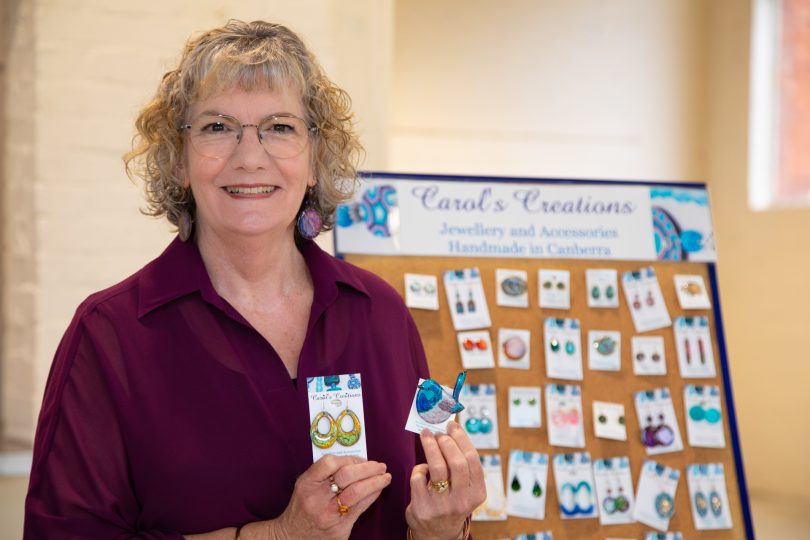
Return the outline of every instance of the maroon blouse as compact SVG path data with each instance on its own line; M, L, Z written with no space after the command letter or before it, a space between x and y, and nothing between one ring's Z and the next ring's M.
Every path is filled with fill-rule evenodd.
M276 517L287 507L296 477L312 464L306 384L295 386L275 350L238 312L214 291L196 245L175 240L162 255L122 283L90 296L77 311L55 355L38 424L29 490L25 503L25 539L98 538L181 538L182 534L199 533ZM359 372L362 377L368 457L386 463L393 479L376 503L355 523L352 539L405 538L404 512L409 500L409 476L414 465L424 459L416 435L403 430L419 377L429 377L424 352L413 321L398 294L379 277L331 257L312 242L300 246L314 282L314 299L297 373L299 378Z

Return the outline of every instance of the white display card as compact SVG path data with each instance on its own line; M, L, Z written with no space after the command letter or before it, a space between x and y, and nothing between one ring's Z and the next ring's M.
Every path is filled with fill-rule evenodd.
M596 437L623 441L627 441L626 421L624 405L620 403L616 403L597 401L593 401L593 412L594 430Z
M326 455L357 456L367 459L366 438L360 373L313 377L307 377L307 389L310 424L310 437L312 445L313 462Z
M545 519L548 467L548 454L514 450L510 450L507 478L507 514L514 516L540 520Z
M645 267L638 270L623 273L622 280L626 300L637 332L642 332L670 326L671 320L653 267Z
M571 304L570 299L570 272L566 270L538 270L538 277L539 303L541 308L570 309Z
M529 300L527 271L506 269L496 269L496 303L498 306L522 308L529 308Z
M593 474L589 452L576 452L578 453L560 454L555 455L553 459L553 468L560 513L562 519L596 518L599 513L594 486Z
M420 378L414 396L405 428L408 431L419 434L426 428L435 433L447 433L447 424L457 416L452 411L460 401L453 398L453 389L443 385L439 385L441 389L441 396L429 387L422 388L426 380ZM421 413L417 410L417 402L420 392L425 393L425 398L432 407L425 407L426 410Z
M594 479L599 507L599 517L601 525L625 524L633 522L632 511L634 503L634 492L628 456L603 459L598 459L593 462Z
M589 369L593 370L614 371L620 371L621 367L621 335L619 331L594 330L588 331L588 361Z
M556 446L579 448L585 447L581 393L580 387L576 385L546 384L545 391L546 409L549 440L550 444Z
M540 531L536 532L528 533L521 534L514 536L512 540L553 540L553 536L551 531Z
M643 464L636 494L636 502L633 512L633 518L637 521L659 530L666 531L669 527L669 521L675 510L675 498L680 472L647 459Z
M655 455L683 450L683 444L669 389L665 387L647 391L636 392L634 401L641 431L640 435L648 455Z
M529 330L519 329L500 328L498 334L498 341L499 345L498 349L499 367L522 369L530 369L530 352L531 336Z
M635 375L646 376L651 376L666 375L667 371L666 365L664 337L659 336L633 336L631 342L633 369Z
M702 276L698 275L675 275L674 280L677 297L681 308L685 310L694 309L711 309L711 302Z
M710 463L708 464L696 464L687 466L687 482L690 498L690 504L696 530L732 529L732 520L729 508L729 503L725 480L723 463Z
M405 287L405 300L406 304L409 308L435 310L439 310L439 299L436 276L432 275L414 274L404 273Z
M593 308L619 308L619 295L617 273L616 269L586 269L586 282L588 307Z
M704 316L698 317L677 317L674 326L674 336L678 361L681 377L686 378L714 378L716 373L711 336L708 318Z
M684 390L684 403L688 442L691 447L722 448L726 447L720 391L718 386L707 386L685 385Z
M465 369L479 369L494 368L495 366L489 330L475 330L477 331L459 332L457 335L457 339L462 365Z
M464 410L459 413L459 422L468 434L475 448L482 449L497 449L499 444L496 390L494 384L482 384L478 385L464 385L459 399L464 405Z
M548 317L544 322L544 347L546 371L547 377L571 380L582 380L583 376L581 342L580 324L578 319L565 319Z
M649 531L644 533L644 540L683 540L682 534L678 532L665 532L667 533Z
M499 455L495 454L489 454L487 455L480 455L480 460L483 470L487 497L484 503L473 511L472 516L472 521L503 521L507 519L506 508L506 498L503 481L501 460Z
M448 303L454 328L457 331L491 327L491 321L478 267L456 270L444 271L443 279Z
M509 387L509 427L518 428L540 428L542 424L541 417L541 387Z

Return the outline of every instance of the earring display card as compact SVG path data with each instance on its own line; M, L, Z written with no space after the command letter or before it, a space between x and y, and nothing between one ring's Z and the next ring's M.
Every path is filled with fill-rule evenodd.
M625 524L633 522L632 511L634 503L633 486L628 457L615 457L617 458L599 459L595 460L593 466L597 498L600 507L599 515L601 525Z
M405 286L405 302L408 307L418 309L439 310L439 300L436 276L431 275L411 274L404 274Z
M666 375L667 371L666 367L664 338L660 336L633 336L631 342L634 375L642 376L649 375L655 376L660 375Z
M671 322L654 268L646 267L638 270L624 273L622 277L622 283L627 303L630 308L631 315L637 332L644 332L670 326Z
M503 521L507 519L506 508L506 498L503 481L501 460L499 455L496 454L480 455L480 461L482 466L484 477L487 497L484 503L472 512L472 521Z
M540 520L545 519L546 496L548 465L548 458L547 454L515 450L510 451L507 478L507 514L514 516Z
M560 512L562 519L594 518L598 516L598 508L595 498L595 492L590 455L587 451L568 454L558 454L554 456L553 467Z
M490 334L488 330L477 330L479 331L459 332L457 335L457 339L461 357L461 362L464 369L477 369L494 368L495 364L492 349Z
M670 532L662 533L650 531L644 533L644 540L683 540L682 534L678 532Z
M708 317L676 317L674 328L674 334L677 354L681 377L686 378L714 378L716 374L711 335L709 328Z
M588 307L593 308L619 308L619 300L617 278L617 271L613 269L586 269L586 280Z
M435 433L447 433L447 424L464 408L460 402L460 398L454 397L454 389L437 383L432 380L420 379L410 410L405 429L414 433L420 434L426 428Z
M579 448L585 447L581 394L580 386L574 385L547 384L545 390L546 407L549 439L550 444L556 446Z
M579 320L575 319L545 318L544 326L545 360L547 377L552 378L572 380L582 380L583 376L580 325Z
M462 389L460 399L465 408L459 415L459 422L468 434L475 448L482 449L497 449L499 445L496 391L494 384L483 384L479 385L465 385Z
M684 404L688 442L691 447L722 448L726 447L722 415L721 398L718 386L706 386L684 385Z
M542 424L541 417L541 387L509 387L509 427L516 428L540 428Z
M366 438L362 396L361 374L345 374L307 378L307 387L310 423L310 437L312 444L313 462L326 455L357 456L367 459Z
M498 333L499 349L499 367L509 368L526 369L530 368L530 330L501 328Z
M683 444L676 417L670 392L668 388L661 388L652 390L637 392L635 396L635 405L638 418L641 425L641 439L646 449L648 455L654 455L679 451L683 450Z
M524 308L529 308L529 301L527 272L519 270L501 269L496 269L496 302L497 306Z
M675 510L675 495L680 474L678 470L667 467L647 459L643 464L636 494L636 502L633 512L633 519L654 528L665 532L669 527L669 521Z
M570 272L566 270L539 270L538 274L539 288L539 304L541 308L570 309Z
M593 401L594 430L596 437L624 441L628 440L627 439L625 409L623 404L598 401Z
M706 288L702 276L698 275L675 275L674 280L677 297L681 308L685 310L692 309L711 309L711 302Z
M491 327L491 321L478 267L458 270L452 270L444 272L443 279L448 303L454 328L456 331L477 329Z
M620 332L614 331L607 331L593 330L588 332L588 361L589 369L593 370L614 371L620 371L621 367L621 336Z
M687 481L690 497L690 504L696 530L732 529L732 521L729 509L729 503L725 480L723 463L711 463L709 464L695 464L687 467Z

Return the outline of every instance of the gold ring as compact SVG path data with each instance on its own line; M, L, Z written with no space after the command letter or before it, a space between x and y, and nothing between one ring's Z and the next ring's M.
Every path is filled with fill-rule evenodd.
M350 508L348 505L344 505L337 496L335 498L338 504L338 510L341 517L347 515L349 512Z
M437 493L442 493L448 489L450 484L449 478L444 480L436 481L430 481L430 487Z

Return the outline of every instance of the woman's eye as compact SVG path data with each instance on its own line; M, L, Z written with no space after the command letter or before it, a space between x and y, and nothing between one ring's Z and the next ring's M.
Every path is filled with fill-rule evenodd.
M228 127L224 123L218 122L214 122L205 125L201 131L206 132L219 133L228 131Z
M270 126L270 130L275 134L292 134L295 130L293 126L288 124L279 123L275 123Z

